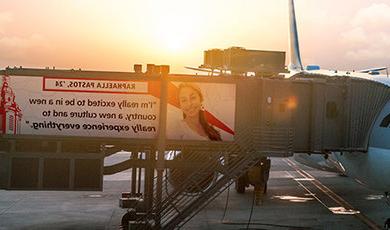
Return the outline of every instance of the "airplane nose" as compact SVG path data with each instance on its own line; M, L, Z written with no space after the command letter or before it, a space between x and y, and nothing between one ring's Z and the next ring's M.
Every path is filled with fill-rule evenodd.
M371 147L385 149L390 151L390 102L389 100L381 112L374 124L370 138L369 145Z

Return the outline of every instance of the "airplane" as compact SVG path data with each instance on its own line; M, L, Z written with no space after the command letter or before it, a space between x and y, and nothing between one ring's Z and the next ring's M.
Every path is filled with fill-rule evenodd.
M370 135L367 152L335 152L322 156L314 154L300 153L294 155L295 160L305 165L322 170L337 172L348 176L363 184L369 188L375 190L385 193L385 197L389 200L390 184L390 149L390 101L388 101L373 123ZM299 75L309 78L314 78L319 76L344 77L358 78L376 82L388 87L390 87L390 79L388 75L380 75L380 71L387 70L386 67L375 68L358 71L348 71L326 70L322 69L318 66L309 66L305 67L302 63L298 35L297 24L295 12L294 0L289 0L290 34L289 32L290 44L290 62L289 66L290 73L288 77L293 78Z

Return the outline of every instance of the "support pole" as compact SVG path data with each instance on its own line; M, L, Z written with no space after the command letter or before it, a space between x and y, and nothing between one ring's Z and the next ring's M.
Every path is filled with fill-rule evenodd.
M137 169L136 167L132 167L132 173L131 171L132 176L131 185L131 194L136 194L137 175ZM137 152L132 151L131 153L131 157L129 157L133 160L137 160Z
M156 166L157 172L157 186L156 203L157 201L156 208L157 206L156 215L156 227L160 227L161 222L161 218L159 213L161 213L162 191L162 187L164 167L164 158L166 142L166 133L167 111L168 85L168 72L162 72L161 77L161 84L160 107L159 132L158 130L157 149L158 153Z
M153 186L154 187L153 181L155 164L154 164L156 157L156 151L155 147L152 147L146 154L147 168L146 166L145 173L145 182L144 186L145 196L146 206L146 210L150 210L153 206L154 194Z

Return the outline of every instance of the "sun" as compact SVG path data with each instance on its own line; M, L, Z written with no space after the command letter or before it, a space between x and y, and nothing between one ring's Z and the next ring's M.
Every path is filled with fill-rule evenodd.
M201 16L201 14L197 14L189 13L190 8L186 7L183 1L171 0L169 1L163 1L154 6L155 11L150 15L153 15L153 25L153 36L155 37L155 41L159 43L162 49L172 52L177 52L182 51L193 44L198 40L204 20Z
M165 41L165 45L168 50L173 52L177 52L181 50L185 47L185 42L180 38L173 36L168 36Z
M165 49L169 51L178 52L183 50L190 46L197 41L198 33L199 33L197 29L196 22L187 22L190 20L186 20L186 22L178 21L177 18L168 16L162 20L163 21L158 23L162 25L161 28L166 28L164 29L160 29L156 31L156 37L160 45ZM169 28L164 27L163 25L169 25Z
M175 53L184 51L189 46L195 41L193 38L192 32L190 32L174 30L175 31L169 31L161 32L158 37L159 37L159 42L162 48L167 51L170 52L175 52Z

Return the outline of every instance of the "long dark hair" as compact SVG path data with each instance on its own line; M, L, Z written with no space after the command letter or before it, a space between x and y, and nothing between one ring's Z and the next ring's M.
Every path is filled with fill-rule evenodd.
M207 135L209 139L209 140L216 141L222 141L222 139L220 133L211 125L208 122L205 115L205 112L202 108L199 112L199 121L203 129ZM201 100L202 101L203 101L203 97L202 93L200 89L197 85L189 83L183 83L179 85L179 93L182 88L187 87L191 88L196 92L197 92ZM183 117L185 120L186 116L183 112Z
M204 110L200 110L199 113L199 118L200 124L201 124L209 139L213 141L222 141L220 133L211 125L207 122L205 115L205 111Z
M216 141L222 141L221 135L220 134L213 126L209 124L205 116L205 112L204 110L200 110L199 113L199 121L203 129L207 135L209 139L209 140ZM183 117L185 120L186 116L183 112Z

